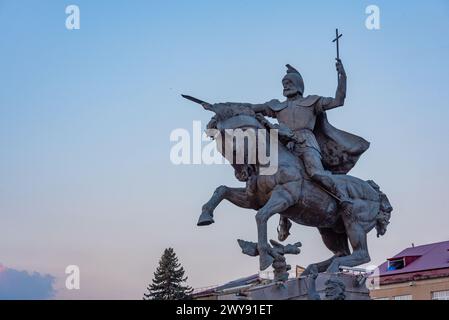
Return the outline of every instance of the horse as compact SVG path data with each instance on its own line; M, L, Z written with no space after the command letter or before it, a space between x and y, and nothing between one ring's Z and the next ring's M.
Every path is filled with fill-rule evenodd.
M259 261L260 270L264 270L272 264L276 253L267 241L267 222L274 214L279 214L283 230L279 235L279 240L286 240L291 221L298 224L318 228L325 246L333 253L332 257L324 261L308 265L304 275L313 272L339 272L340 266L353 267L370 261L367 243L367 234L375 227L377 231L377 237L384 235L393 209L386 196L373 180L365 181L347 174L337 174L332 176L335 181L343 186L352 202L351 210L342 210L337 199L306 175L302 161L297 157L282 143L277 144L277 170L272 174L260 174L265 165L257 161L251 164L245 156L243 163L236 164L233 158L236 152L236 146L231 146L233 152L226 152L222 137L217 142L217 150L233 165L237 179L246 182L246 187L234 188L222 185L217 188L208 202L204 204L197 225L204 226L214 223L213 214L215 209L223 200L227 200L237 206L243 208L257 210L255 217L257 226ZM233 103L204 104L204 108L215 113L207 126L211 139L219 135L225 135L230 131L238 129L243 131L252 130L257 131L268 128L249 105ZM247 155L249 146L247 142L244 146ZM268 136L266 144L271 144ZM348 239L352 249L351 253L348 243Z

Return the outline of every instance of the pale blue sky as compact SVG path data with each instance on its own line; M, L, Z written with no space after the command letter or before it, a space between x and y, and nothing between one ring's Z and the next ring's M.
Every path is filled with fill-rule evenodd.
M201 207L218 185L239 186L229 166L173 166L169 159L169 133L176 128L191 129L193 120L208 121L211 115L179 97L180 92L190 94L211 102L230 101L260 102L281 97L281 80L288 62L303 72L307 94L333 95L336 84L333 37L337 26L344 35L341 42L341 56L348 74L348 93L345 107L329 112L330 121L337 127L360 135L373 143L351 174L375 180L389 196L395 210L386 236L377 240L374 231L370 236L370 249L373 263L378 263L414 242L420 244L448 239L449 212L447 208L449 148L446 140L449 135L449 5L447 1L344 1L248 1L24 1L0 0L0 264L20 270L34 270L56 276L58 298L141 298L164 248L173 246L185 268L191 285L198 287L219 283L257 272L257 260L241 254L235 239L256 240L254 213L225 203L217 209L215 225L201 229L195 226ZM315 229L295 225L291 240L303 242L303 253L289 262L304 265L330 256ZM69 292L64 289L64 269L72 263L81 267L81 291ZM81 11L81 30L69 31L65 28L65 6L78 4ZM381 30L365 29L365 7L371 4L380 6ZM271 234L274 238L277 217L270 222Z

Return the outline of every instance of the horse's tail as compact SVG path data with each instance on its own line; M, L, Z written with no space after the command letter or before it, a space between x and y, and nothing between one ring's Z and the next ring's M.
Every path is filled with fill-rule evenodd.
M366 181L378 192L380 200L380 208L378 214L376 218L376 223L377 237L382 236L386 233L387 227L390 222L391 213L393 209L386 195L381 191L379 186L372 180Z

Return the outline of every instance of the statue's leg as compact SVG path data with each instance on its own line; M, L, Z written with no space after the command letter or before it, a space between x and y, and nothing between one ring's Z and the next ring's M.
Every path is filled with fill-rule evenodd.
M225 186L219 186L215 191L210 199L207 203L203 205L201 214L198 221L197 226L205 226L214 223L213 217L213 213L215 209L224 199L228 200L237 206L244 208L252 208L252 203L247 195L246 188L232 188Z
M350 252L348 244L348 238L346 233L336 233L333 229L329 228L318 228L321 235L324 243L328 249L334 253L334 256L324 261L316 263L309 265L303 273L303 275L307 275L311 273L311 270L315 269L319 272L324 272L336 258L344 256L350 255Z
M307 148L299 154L304 164L305 169L309 176L322 187L339 199L340 205L342 205L344 209L348 208L352 203L346 194L342 190L343 188L336 183L332 177L332 174L324 169L320 153L316 149L312 148Z
M345 222L346 229L347 235L353 249L352 254L346 256L340 257L335 258L330 265L327 270L329 272L338 272L340 266L345 266L352 267L360 265L368 262L371 260L368 252L366 231L364 229L361 224L351 220L350 218L344 218Z
M255 203L254 202L252 198L248 196L246 188L230 188L228 187L227 191L225 194L225 199L237 206L241 208L250 209L256 209Z
M316 175L324 175L328 174L324 168L322 164L322 160L320 154L316 149L308 147L298 153L298 155L302 161L303 162L306 173L312 178Z
M300 184L297 182L290 182L290 183L279 185L274 189L268 202L260 209L256 215L256 219L258 234L258 247L260 263L260 271L264 270L270 266L273 262L272 250L268 243L267 234L267 220L273 215L284 211L296 203L300 188Z

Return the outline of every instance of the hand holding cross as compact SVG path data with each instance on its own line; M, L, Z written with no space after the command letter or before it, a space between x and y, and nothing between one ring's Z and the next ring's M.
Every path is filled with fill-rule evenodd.
M337 60L336 64L336 68L339 76L342 75L344 76L345 75L345 71L339 56L339 40L342 36L342 34L339 34L338 27L336 30L336 38L331 42L336 42L337 55L336 60Z
M339 38L343 37L342 36L342 34L339 34L338 27L336 30L336 38L331 42L336 42L337 56L336 60L337 59L338 60L340 59L339 54Z

